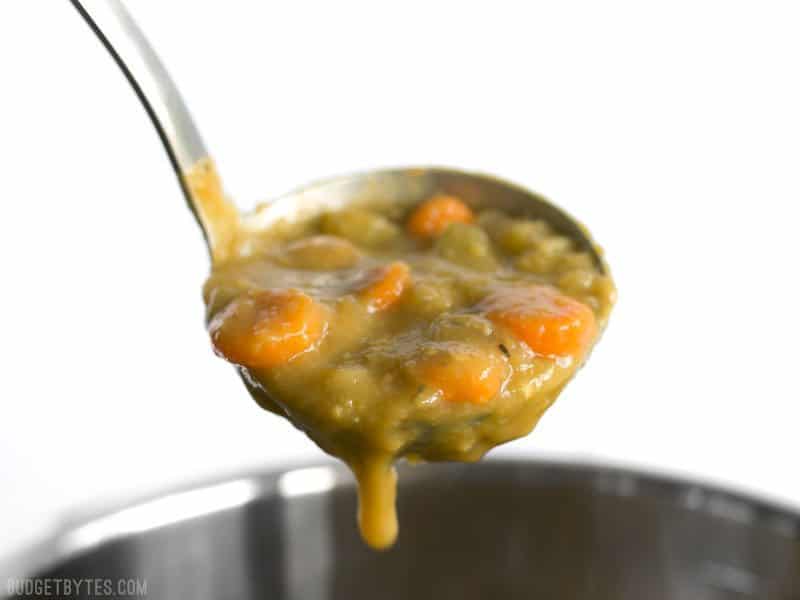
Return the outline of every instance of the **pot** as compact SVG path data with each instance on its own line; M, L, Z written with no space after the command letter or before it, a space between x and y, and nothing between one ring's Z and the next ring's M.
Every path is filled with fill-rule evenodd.
M371 550L360 540L355 522L356 496L351 476L343 467L328 465L254 474L169 494L113 511L68 528L28 559L7 591L27 597L53 597L54 586L67 580L92 580L99 589L59 589L65 597L95 597L103 595L165 599L360 600L429 598L444 599L653 600L800 599L800 514L753 499L704 485L615 468L557 462L492 460L473 465L443 464L402 468L398 501L401 530L397 545L384 553Z

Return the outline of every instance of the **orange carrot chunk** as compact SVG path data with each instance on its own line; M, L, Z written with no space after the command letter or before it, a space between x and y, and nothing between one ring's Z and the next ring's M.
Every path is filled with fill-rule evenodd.
M269 368L284 364L313 347L323 336L327 327L326 308L298 290L284 290L267 290L247 293L235 299L211 320L208 329L217 354L236 364L253 368Z
M411 361L411 372L418 381L441 392L444 401L459 403L485 404L498 393L506 375L506 367L504 361L490 353L483 352L462 343L450 342L444 348L424 355Z
M470 223L475 219L472 210L457 197L444 194L438 194L419 205L411 214L407 221L407 230L411 235L421 238L430 238L439 235L452 223Z
M373 270L359 289L358 296L367 305L369 312L375 312L387 309L398 301L410 282L410 270L408 265L400 260Z
M489 319L497 325L506 328L516 337L524 342L537 354L549 356L580 356L588 349L597 332L595 316L590 307L567 296L550 287L544 286L533 286L522 288L507 288L490 294L479 306L485 310Z

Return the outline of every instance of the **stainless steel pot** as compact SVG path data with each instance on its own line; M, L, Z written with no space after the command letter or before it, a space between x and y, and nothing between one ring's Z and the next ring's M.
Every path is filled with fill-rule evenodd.
M382 554L364 547L355 527L355 495L350 476L339 466L312 467L250 476L167 495L125 508L70 528L40 550L38 566L25 566L16 585L38 581L97 578L115 587L125 582L128 595L156 599L329 599L364 600L426 598L467 600L491 598L625 600L800 599L800 515L758 501L704 486L611 468L542 462L486 462L475 465L431 465L403 469L399 498L401 533L397 546Z

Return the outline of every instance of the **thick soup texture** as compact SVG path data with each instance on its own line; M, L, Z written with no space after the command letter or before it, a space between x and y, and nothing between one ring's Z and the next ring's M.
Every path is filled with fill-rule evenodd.
M324 450L349 464L359 484L359 526L366 543L379 549L394 543L398 530L395 508L395 461L475 461L494 446L528 433L586 358L606 322L615 298L614 282L597 268L589 254L575 249L571 241L540 220L517 218L492 210L475 211L456 196L439 192L409 207L369 202L295 223L278 223L263 231L239 231L215 263L204 289L210 337L217 353L239 367L260 405L292 421Z

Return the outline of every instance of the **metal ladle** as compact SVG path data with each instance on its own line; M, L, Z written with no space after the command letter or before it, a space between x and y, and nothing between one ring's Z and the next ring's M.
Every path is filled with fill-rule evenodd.
M572 217L541 196L512 184L488 176L441 168L420 167L364 172L316 182L261 205L252 213L242 216L242 225L249 228L267 227L278 219L303 219L324 211L371 199L407 204L418 202L438 192L452 193L474 207L491 207L516 215L543 219L560 233L572 239L577 249L590 253L601 273L607 273L607 267L599 250L584 227ZM120 0L70 0L112 56L127 78L151 119L168 154L190 208L202 230L213 258L220 234L215 229L215 220L207 207L194 196L186 178L197 165L209 160L209 154L181 96L157 55Z
M364 172L316 182L260 205L253 212L237 217L236 227L252 230L263 229L280 220L302 220L327 211L363 202L380 200L385 203L414 204L440 192L453 194L474 208L495 208L513 215L543 219L557 231L571 239L577 249L589 253L601 273L607 274L608 270L600 250L580 223L543 197L515 185L489 176L441 168L418 167ZM212 261L219 261L227 252L223 249L230 227L222 226L219 212L221 205L208 204L207 199L193 192L193 186L189 184L191 174L197 172L198 165L210 164L210 156L177 88L153 49L120 0L70 0L118 64L145 108L163 143L189 206L203 232ZM244 368L238 371L249 392L263 408L284 415L279 403L258 382L251 379Z

